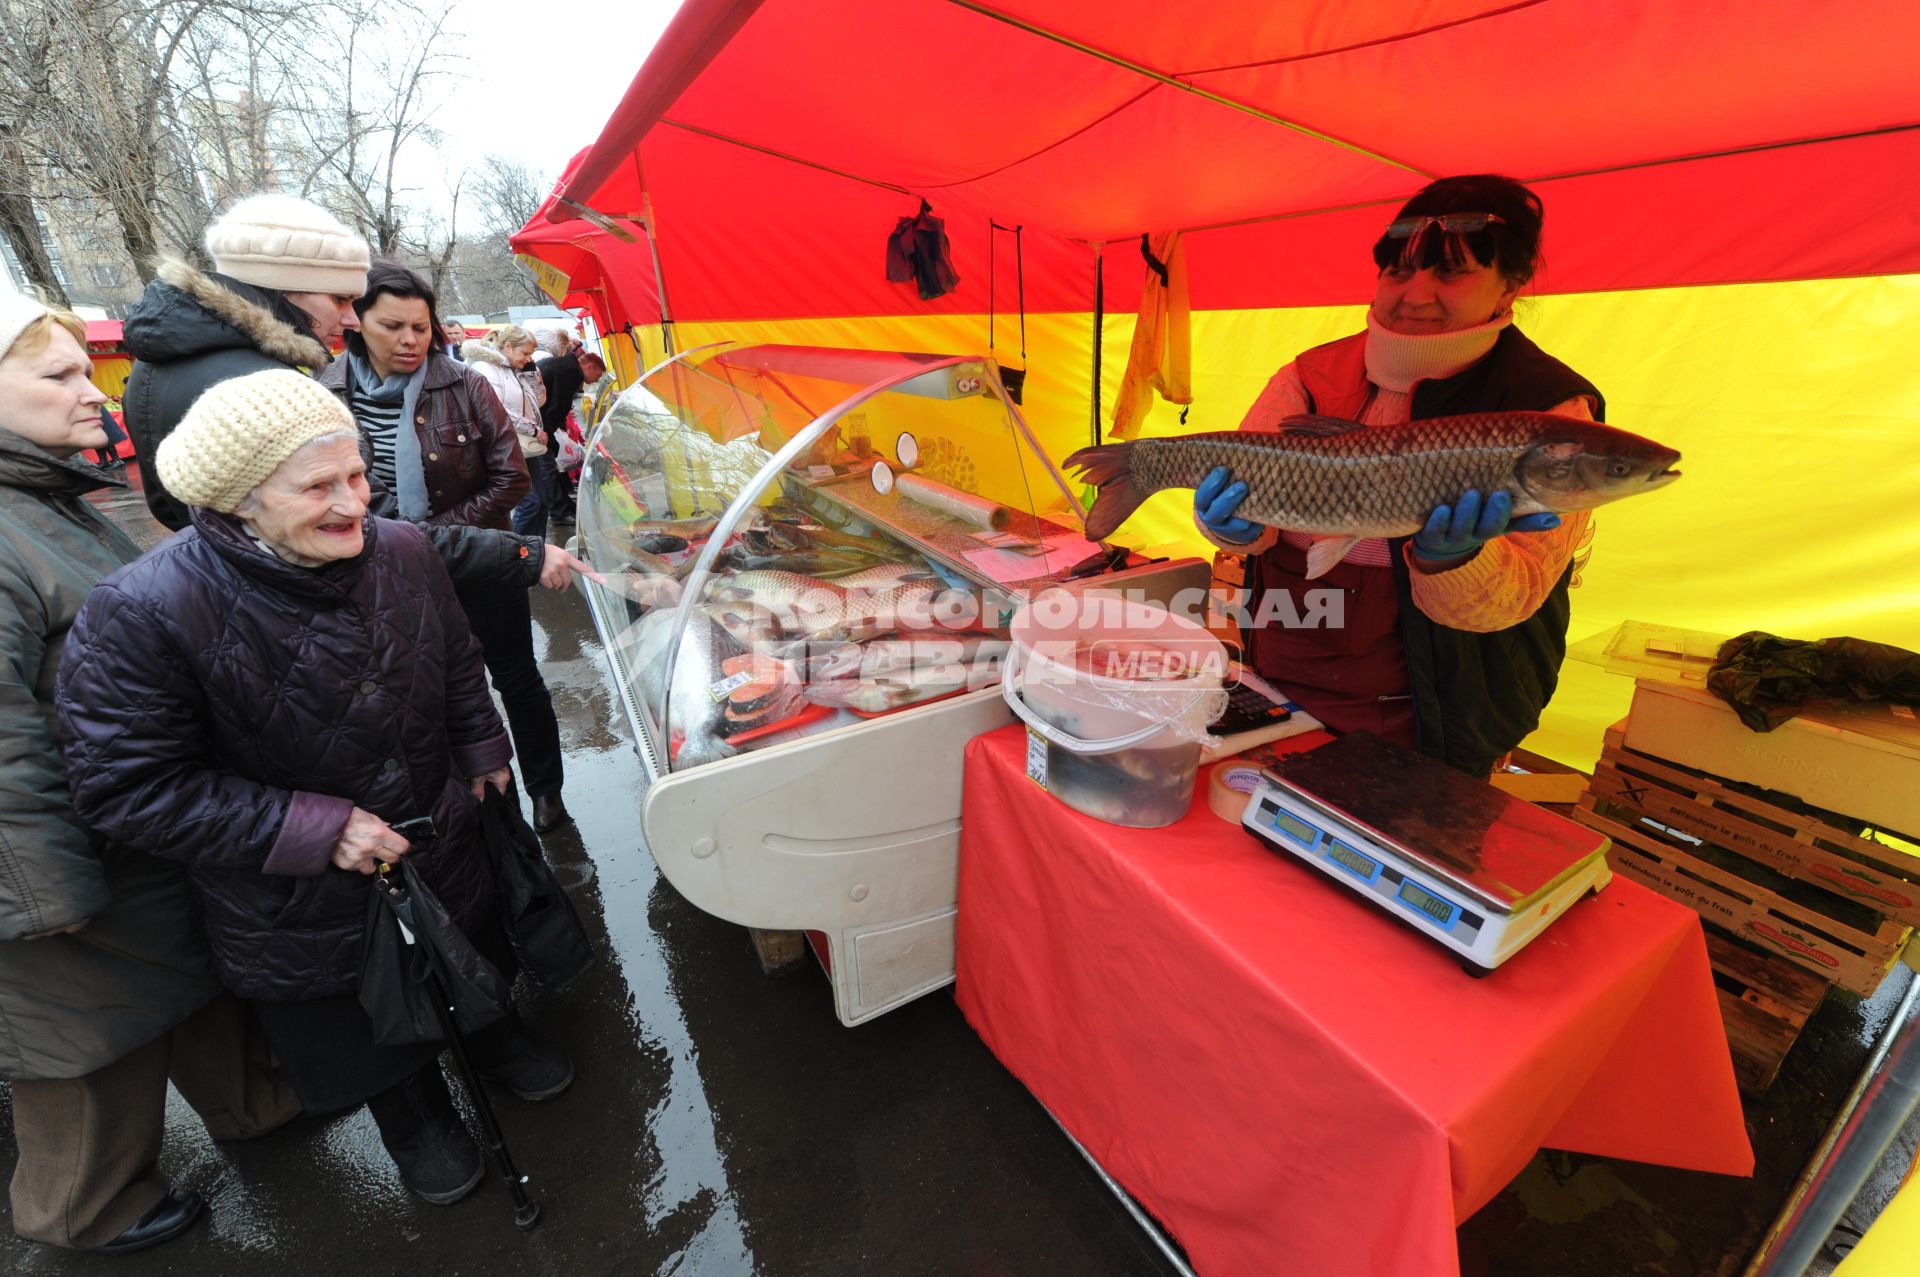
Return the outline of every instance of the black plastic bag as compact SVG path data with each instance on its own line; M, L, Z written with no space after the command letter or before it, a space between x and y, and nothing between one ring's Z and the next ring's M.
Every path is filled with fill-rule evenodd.
M576 909L547 862L537 836L523 816L515 797L488 788L479 815L479 824L499 894L502 924L522 968L543 988L559 991L569 986L594 965L597 959Z
M952 264L950 245L942 219L933 215L930 204L923 198L918 215L898 219L888 241L886 260L886 278L891 282L914 283L922 300L932 300L954 290L961 280Z
M1881 702L1911 706L1920 704L1920 654L1889 645L1845 637L1811 641L1793 640L1754 630L1725 642L1707 678L1707 688L1735 709L1745 724L1755 732L1768 732L1814 704Z
M461 1033L471 1033L501 1019L510 1008L511 983L475 949L442 905L404 860L370 891L358 1000L372 1022L375 1041L388 1046L441 1041L444 1036L427 977L436 974L453 1007L455 1023Z

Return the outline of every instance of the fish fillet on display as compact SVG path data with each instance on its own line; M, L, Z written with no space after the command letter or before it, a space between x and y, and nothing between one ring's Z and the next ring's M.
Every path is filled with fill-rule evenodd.
M1334 567L1358 539L1413 535L1437 506L1454 502L1467 490L1510 492L1514 515L1585 510L1662 487L1679 477L1677 450L1603 424L1541 412L1473 413L1377 427L1316 415L1285 418L1277 430L1212 432L1092 446L1075 452L1063 463L1100 489L1086 520L1087 537L1104 542L1149 495L1165 489L1194 488L1216 467L1224 466L1249 489L1236 514L1258 523L1325 538L1309 551L1309 578Z

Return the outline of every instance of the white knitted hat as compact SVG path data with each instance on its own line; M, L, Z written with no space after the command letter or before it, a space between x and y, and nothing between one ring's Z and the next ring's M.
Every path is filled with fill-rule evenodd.
M288 368L254 373L215 384L192 404L177 427L157 446L155 460L161 482L184 503L232 514L248 494L303 445L329 434L358 431L349 409L317 382Z
M0 294L0 359L4 359L24 330L35 321L50 312L47 306L27 295L5 292Z
M364 292L371 256L367 242L320 207L289 195L265 194L241 200L208 228L204 242L218 272L254 286L290 292L315 292L357 297Z

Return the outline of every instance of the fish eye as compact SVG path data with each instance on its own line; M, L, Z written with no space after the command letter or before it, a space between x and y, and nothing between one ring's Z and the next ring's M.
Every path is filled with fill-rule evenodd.
M1631 471L1631 465L1624 459L1614 459L1608 463L1607 471L1610 477L1621 478L1627 477Z

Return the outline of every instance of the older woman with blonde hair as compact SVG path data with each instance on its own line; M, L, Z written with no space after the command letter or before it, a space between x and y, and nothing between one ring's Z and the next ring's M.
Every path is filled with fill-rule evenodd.
M544 538L548 519L548 496L555 478L554 460L549 453L549 437L542 425L542 408L546 399L546 387L532 364L538 346L532 333L518 325L508 324L492 331L485 339L465 341L459 352L463 362L488 381L514 430L530 475L531 489L511 514L514 532Z
M139 556L133 543L84 499L88 493L120 484L80 458L104 440L81 320L23 297L0 295L0 737L9 743L0 764L0 1076L10 1080L19 1160L11 1184L12 1225L20 1237L64 1247L119 1253L158 1244L187 1230L203 1209L199 1194L168 1185L157 1171L169 1077L219 1140L256 1136L298 1115L300 1104L268 1064L265 1044L237 1001L222 995L192 911L191 891L178 866L95 836L73 809L54 722L55 680L74 618L94 584Z
M206 391L157 451L166 484L192 508L192 527L97 586L77 618L60 682L59 709L75 810L112 839L185 864L198 897L219 979L255 1007L292 1085L313 1113L368 1105L405 1184L430 1203L449 1204L471 1191L482 1175L481 1155L452 1106L433 1046L384 1046L356 997L371 882L378 865L406 858L478 948L508 973L513 969L477 824L483 786L506 788L511 748L488 689L479 649L439 556L417 524L368 517L366 467L352 414L319 383L286 369L233 378ZM481 1073L527 1100L554 1097L572 1080L572 1063L510 1017L470 1039Z

